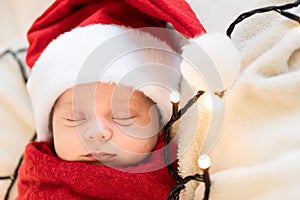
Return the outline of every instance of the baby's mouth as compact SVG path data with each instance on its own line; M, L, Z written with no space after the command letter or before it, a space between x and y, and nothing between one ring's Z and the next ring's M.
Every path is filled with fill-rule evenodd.
M116 156L116 154L112 154L104 152L91 152L91 153L86 155L86 157L90 158L93 161L108 162L113 160Z

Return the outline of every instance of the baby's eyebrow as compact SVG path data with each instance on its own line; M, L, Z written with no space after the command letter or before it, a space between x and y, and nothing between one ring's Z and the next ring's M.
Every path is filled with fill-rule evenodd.
M57 104L56 103L55 107L61 109L72 109L72 110L77 107L76 106L74 103L70 102L61 102Z
M73 106L73 103L71 102L61 102L56 105L58 106Z

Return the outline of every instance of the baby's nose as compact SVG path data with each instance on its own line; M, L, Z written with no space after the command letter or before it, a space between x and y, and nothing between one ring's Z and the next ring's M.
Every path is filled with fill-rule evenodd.
M103 141L108 141L112 138L113 134L113 132L108 126L102 127L104 126L97 126L91 130L90 130L85 133L85 138L90 141L96 141L94 140Z

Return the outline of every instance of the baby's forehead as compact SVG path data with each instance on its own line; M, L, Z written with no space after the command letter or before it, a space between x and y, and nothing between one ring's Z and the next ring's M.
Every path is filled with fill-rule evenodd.
M77 85L73 87L68 89L60 95L55 104L66 105L71 105L75 103L81 104L82 103L96 103L100 101L109 104L109 102L116 105L116 106L120 105L133 104L156 104L142 92L138 90L134 90L133 88L121 85L111 84L98 82L98 83L83 84Z

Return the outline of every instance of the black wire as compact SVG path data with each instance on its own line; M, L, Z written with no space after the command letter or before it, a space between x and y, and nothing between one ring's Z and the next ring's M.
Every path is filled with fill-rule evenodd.
M300 25L300 17L294 14L281 10L275 10L275 11L288 18L298 22Z
M8 200L10 192L14 184L16 179L17 179L17 174L20 166L23 160L23 154L19 160L18 164L12 176L10 177L11 181L11 182L8 188L4 199L7 200Z
M180 175L179 175L177 171L172 165L170 161L169 154L169 145L168 145L170 142L170 130L169 128L165 131L164 140L165 145L164 148L164 154L165 162L167 166L169 172L177 181L182 179Z
M168 198L167 196L167 200L172 200L175 196L179 196L176 194L179 194L180 191L185 188L185 184L186 184L191 181L193 180L197 181L204 182L204 180L203 175L197 174L189 176L188 176L183 179L180 181L178 183L175 187L173 187L169 193Z
M12 56L17 63L21 72L25 85L26 84L28 79L25 70L25 66L24 66L22 61L21 60L18 56L18 54L23 53L27 50L26 48L22 48L15 51L13 51L10 49L8 49L0 54L0 59L7 55L7 54ZM22 154L14 171L12 175L6 176L0 176L0 180L11 180L11 182L7 190L5 195L4 200L8 200L11 190L16 180L18 175L18 171L22 163L23 159L23 154ZM30 140L30 141L34 141L36 139L37 135L36 132L31 139Z
M293 8L299 6L300 2L300 0L296 0L294 3L284 4L286 5L274 6L270 6L252 10L241 14L231 23L226 32L227 36L230 37L236 25L245 19L253 15L258 13L262 13L266 12L273 11L277 12L284 16L288 18L297 21L299 24L300 22L299 18L298 16L287 12L283 10L285 10Z
M189 108L197 101L199 97L205 93L205 91L198 91L196 95L187 102L185 106L181 109L174 115L173 114L171 118L168 122L164 127L164 130L166 130L170 128L176 121L182 117L182 115L184 115Z
M168 168L169 173L176 179L178 183L170 192L167 198L168 200L174 198L177 200L179 199L179 194L181 190L185 188L184 183L190 178L188 177L187 177L183 179L178 173L178 172L171 164L169 156L169 151L170 135L170 130L172 125L185 114L190 107L197 101L202 94L204 94L204 91L198 91L196 95L187 102L185 106L176 113L172 115L170 120L168 122L164 127L164 134L165 132L164 139L165 146L164 149L164 154L165 162Z
M24 48L22 48L15 51L14 51L10 49L8 49L0 54L0 59L6 55L8 54L12 56L18 64L19 67L24 81L26 83L28 79L25 71L25 67L23 63L18 56L18 54L25 52L28 49Z
M204 196L203 200L207 200L209 199L210 189L211 184L209 176L208 169L204 169L203 176L204 181L205 185L205 189Z
M2 176L1 175L0 180L11 179L12 181L13 177L14 176Z
M186 105L175 114L174 114L168 122L164 127L164 134L165 132L164 139L165 146L164 149L164 154L165 162L168 168L170 174L178 181L182 180L182 177L179 175L177 170L172 167L169 156L169 145L168 145L170 142L170 129L173 124L179 119L180 119L185 112L195 103L202 94L204 94L204 91L198 91L196 95L191 99L188 101Z
M1 178L6 179L10 179L11 181L11 182L6 192L4 200L8 200L10 192L16 180L18 175L18 171L22 163L23 159L23 154L22 154L20 159L19 160L19 161L16 168L15 167L14 173L10 176L4 176L0 178L3 179ZM36 132L31 139L30 140L30 141L34 141L36 139L37 135Z

